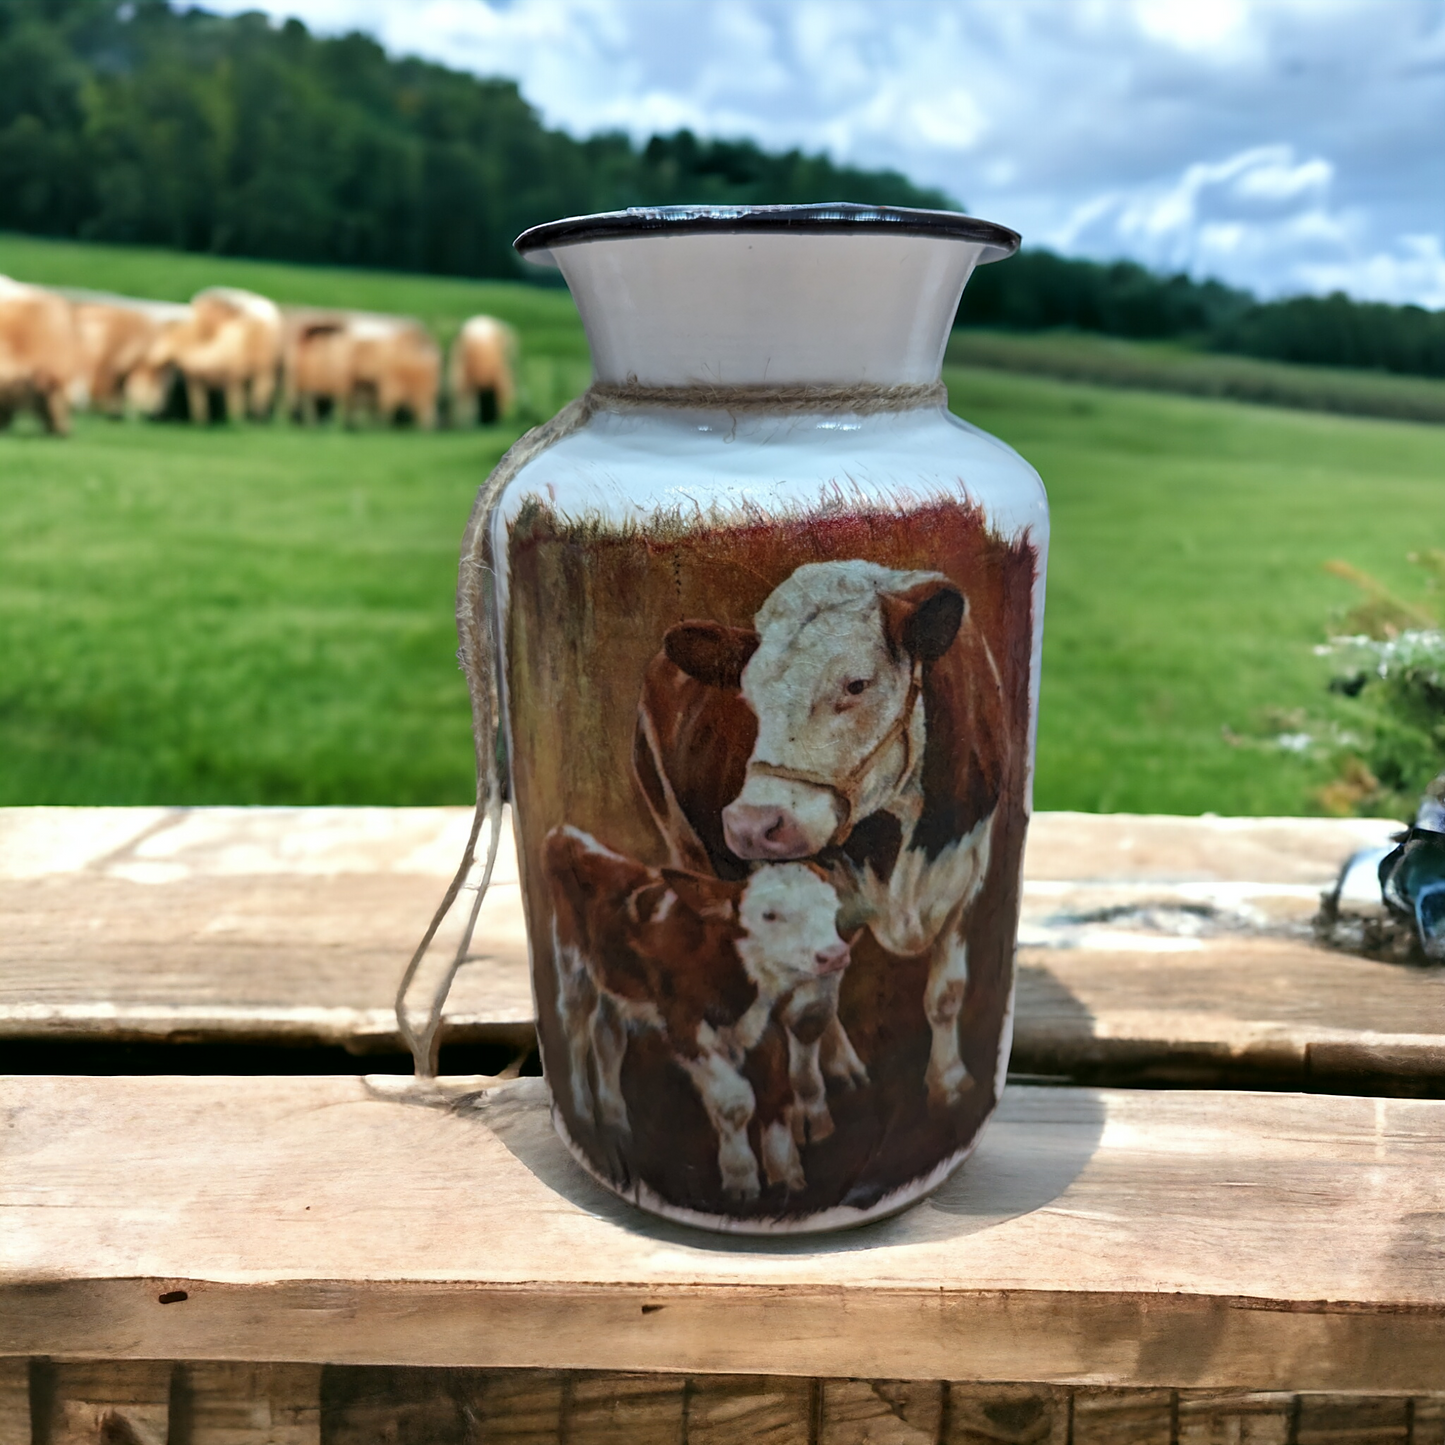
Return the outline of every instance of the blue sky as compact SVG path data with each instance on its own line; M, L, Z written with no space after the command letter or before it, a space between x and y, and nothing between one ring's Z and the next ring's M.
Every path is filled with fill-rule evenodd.
M260 0L201 0L211 9L297 15L320 33L362 28L396 53L415 53L482 74L511 76L547 122L579 135L618 128L639 137L687 126L704 135L749 136L770 147L800 146L865 166L890 166L949 192L976 214L1016 227L1028 242L1101 259L1127 255L1159 268L1209 275L1271 295L1341 288L1356 296L1445 308L1445 0Z

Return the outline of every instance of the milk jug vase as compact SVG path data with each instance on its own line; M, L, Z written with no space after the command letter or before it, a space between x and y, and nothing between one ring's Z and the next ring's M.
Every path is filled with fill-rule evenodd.
M560 267L581 312L595 367L591 390L510 452L481 494L464 546L459 616L476 714L483 801L496 813L505 775L523 889L541 1053L557 1130L583 1170L644 1210L711 1229L757 1234L838 1229L895 1212L934 1189L968 1155L998 1101L1008 1063L1022 854L1030 807L1048 526L1040 478L1010 447L949 414L940 374L945 344L969 273L1017 248L1014 232L958 213L839 205L651 208L556 221L525 232L515 245L529 262Z

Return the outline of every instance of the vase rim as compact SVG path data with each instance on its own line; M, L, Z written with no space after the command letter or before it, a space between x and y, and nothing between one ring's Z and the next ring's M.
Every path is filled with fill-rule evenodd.
M1012 229L959 212L841 202L789 205L683 205L644 207L558 219L526 229L513 243L518 254L537 265L555 265L552 248L588 242L632 237L738 233L875 234L907 235L964 241L980 246L979 263L1007 258L1019 248L1021 237Z

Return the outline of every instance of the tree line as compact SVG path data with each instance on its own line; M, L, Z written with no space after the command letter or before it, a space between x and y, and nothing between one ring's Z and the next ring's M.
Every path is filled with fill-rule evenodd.
M393 59L366 36L316 37L295 19L276 26L257 13L225 18L152 0L5 0L0 6L0 229L263 258L487 277L525 276L510 243L527 226L559 216L648 204L850 201L946 208L957 203L894 172L840 166L825 156L768 152L749 141L702 140L685 130L637 145L620 133L579 139L545 126L511 80L481 78L413 58ZM1035 250L976 274L960 312L961 323L1021 329L1068 327L1138 338L1169 338L1260 357L1445 376L1445 313L1355 302L1342 295L1264 303L1214 281L1158 276L1133 263L1100 264Z
M181 13L158 0L6 0L0 7L0 227L53 235L257 257L488 277L526 275L510 244L525 227L554 217L642 204L850 199L876 203L947 207L948 198L891 172L855 170L803 153L769 154L749 142L701 142L686 131L638 146L619 133L579 140L544 126L510 80L482 79L417 59L394 60L365 35L319 39L294 19L276 27L258 13L225 19L194 8Z
M960 310L960 324L1018 330L1069 328L1139 339L1180 340L1209 350L1297 363L1333 365L1428 376L1445 376L1445 312L1359 301L1337 292L1325 297L1303 296L1267 302L1214 280L1196 281L1186 275L1160 276L1130 261L1107 264L1062 257L1043 250L1025 250L1007 264L982 267L970 282Z

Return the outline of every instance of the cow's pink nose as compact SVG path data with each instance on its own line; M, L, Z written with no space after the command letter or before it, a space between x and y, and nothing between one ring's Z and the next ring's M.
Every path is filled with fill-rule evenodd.
M787 860L807 857L809 850L807 840L796 818L790 813L780 808L734 802L723 810L724 835L728 846L738 857L752 859Z
M850 946L840 940L819 951L815 955L817 970L820 974L826 975L842 971L850 961Z

